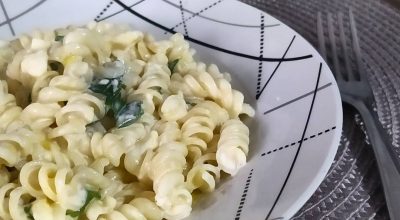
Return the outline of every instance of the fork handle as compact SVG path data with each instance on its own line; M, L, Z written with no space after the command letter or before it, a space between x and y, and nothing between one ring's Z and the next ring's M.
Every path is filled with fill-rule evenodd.
M372 108L367 107L364 103L360 101L355 101L358 103L354 103L359 111L364 121L366 130L371 142L372 147L375 154L376 159L381 179L383 186L386 202L390 217L392 220L396 220L400 219L400 174L396 166L394 159L389 151L390 148L392 147L388 137L379 120Z

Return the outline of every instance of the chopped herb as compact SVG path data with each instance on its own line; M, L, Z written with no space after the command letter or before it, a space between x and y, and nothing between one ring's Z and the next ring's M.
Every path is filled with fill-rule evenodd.
M116 61L118 59L115 55L111 54L110 57L111 61Z
M175 59L175 60L168 62L168 68L170 69L171 73L173 73L175 68L175 67L179 61L179 59Z
M32 207L31 204L28 205L24 207L24 212L26 213L29 220L35 220L32 213L32 209L31 211Z
M66 215L68 215L74 218L79 216L80 215L80 211L67 210L66 213Z
M59 36L57 32L56 34L55 39L55 41L60 42L62 42L64 38L64 36L60 35Z
M89 89L96 93L99 93L104 95L108 97L110 97L116 94L120 93L120 92L122 88L122 82L120 77L116 78L107 78L97 79L92 82Z
M134 101L124 106L118 113L116 119L116 126L120 128L128 126L132 124L138 120L144 113L144 111L141 105L142 105L142 102L140 101Z
M186 101L186 104L192 106L192 107L196 105L198 103L189 102L191 101Z
M108 70L112 70L116 71L115 78L104 78L98 79L93 81L89 88L92 92L102 94L105 98L105 102L107 111L111 110L116 121L116 126L119 128L127 126L135 122L143 115L142 102L140 101L134 101L128 104L122 97L121 91L124 86L122 83L122 76L123 72L121 71L123 68L119 66L122 63L112 62L115 64L108 64L107 66Z
M124 100L119 96L114 98L112 103L111 104L111 108L115 116L119 115L122 109L123 110L126 106L126 104Z
M55 71L61 74L62 74L64 70L64 66L61 62L54 60L49 60L48 63L49 66L52 71Z
M83 213L90 202L95 199L100 199L101 197L100 193L96 191L88 190L87 189L87 194L86 199L84 205L80 208L81 209L76 211L72 210L67 210L66 213L68 215L75 218L76 217L81 216L79 215L83 214Z

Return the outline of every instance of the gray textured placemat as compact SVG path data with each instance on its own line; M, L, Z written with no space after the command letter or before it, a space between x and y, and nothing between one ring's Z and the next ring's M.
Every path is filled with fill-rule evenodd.
M363 59L375 96L377 109L380 120L392 138L393 146L400 161L400 47L400 10L396 7L400 2L396 0L388 0L388 2L381 0L241 0L244 2L254 6L274 16L293 28L306 38L315 46L317 45L316 22L317 12L336 14L340 11L347 15L350 7L353 11L357 24L363 55ZM294 219L389 219L385 203L377 168L372 150L366 141L359 118L350 107L344 106L344 123L343 134L337 155L331 168L325 179L314 194L299 212L295 215Z

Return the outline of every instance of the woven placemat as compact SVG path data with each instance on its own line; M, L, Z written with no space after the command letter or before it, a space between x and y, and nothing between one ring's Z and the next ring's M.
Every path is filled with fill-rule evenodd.
M400 1L396 0L291 0L241 0L246 3L254 6L276 17L297 31L317 47L317 35L316 30L317 12L337 14L341 12L347 16L350 8L354 13L361 44L363 62L375 95L376 107L380 120L392 139L393 147L400 161L400 12ZM315 193L293 219L389 219L373 151L364 134L360 117L348 106L344 106L344 126L341 142L333 164L325 179ZM349 17L345 16L345 23Z

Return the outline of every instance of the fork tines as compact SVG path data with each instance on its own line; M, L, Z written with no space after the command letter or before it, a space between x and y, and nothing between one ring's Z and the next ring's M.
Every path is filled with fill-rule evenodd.
M350 27L345 28L343 14L340 12L335 16L329 12L325 17L320 11L317 15L317 32L318 36L319 50L322 56L333 68L333 72L337 80L360 80L363 74L359 74L362 72L361 53L360 46L357 34L354 16L351 10L350 10L348 18L350 21ZM350 37L350 41L346 40Z

